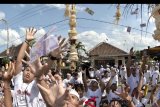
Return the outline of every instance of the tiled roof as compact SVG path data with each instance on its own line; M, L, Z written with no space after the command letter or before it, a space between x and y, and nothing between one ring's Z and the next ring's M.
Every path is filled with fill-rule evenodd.
M92 56L96 55L107 56L115 56L128 55L128 53L112 45L105 42L102 42L100 43L89 51L89 55Z

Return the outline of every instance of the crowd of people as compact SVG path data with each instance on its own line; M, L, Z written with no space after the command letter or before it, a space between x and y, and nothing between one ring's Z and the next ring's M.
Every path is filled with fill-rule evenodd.
M155 63L149 62L149 57L144 51L141 62L136 62L131 58L134 54L132 47L129 53L127 63L118 67L117 65L111 66L109 65L103 66L99 69L93 67L88 64L84 63L75 70L72 70L67 73L63 75L63 71L57 64L53 70L52 66L55 64L55 60L60 60L64 49L67 45L65 38L59 37L57 38L59 42L59 47L47 54L48 58L45 62L38 58L34 62L30 63L30 57L29 53L31 49L29 42L33 40L36 32L35 28L30 28L26 30L26 38L21 47L19 51L18 55L16 59L11 61L3 67L1 67L0 78L1 76L0 89L0 106L3 107L160 107L160 101L159 70L159 63Z

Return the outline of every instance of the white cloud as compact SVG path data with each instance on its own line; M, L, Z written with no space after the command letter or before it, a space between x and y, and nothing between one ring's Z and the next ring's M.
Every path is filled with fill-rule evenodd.
M22 42L20 38L19 40L20 36L19 33L16 31L12 29L7 30L9 31L9 46L13 45L17 45L21 43ZM7 31L3 29L1 29L0 32L0 44L2 45L6 44L7 46Z
M78 39L78 41L81 41L85 46L87 50L91 49L92 48L96 45L101 42L107 41L108 38L106 34L104 33L102 33L98 34L97 32L93 31L87 31L83 32L77 35Z
M35 35L35 38L39 39L40 38L45 35L46 31L42 28L40 28Z
M26 32L26 28L22 27L20 27L19 30L19 32L18 32L13 29L9 29L9 47L13 45L17 46L18 45L24 41L25 39ZM7 31L4 29L0 29L0 46L2 47L3 46L7 46ZM46 33L44 29L40 28L35 35L35 39L36 37L37 39L41 37ZM3 49L5 49L4 47Z
M151 35L147 35L146 37L142 36L142 39L140 34L133 32L135 33L130 33L130 34L124 30L114 29L111 34L113 34L108 37L108 35L104 33L98 33L94 31L86 31L81 33L76 36L78 36L78 40L82 42L85 46L87 50L91 49L92 48L98 44L98 43L106 41L104 42L106 42L123 50L127 52L128 52L131 47L134 47L135 50L140 50L145 49L149 46L151 47L158 46L159 43L153 39ZM107 40L108 38L108 42Z
M3 19L5 19L5 13L1 11L0 12L0 20Z
M51 8L57 8L61 10L61 9L65 9L66 8L64 4L47 4L45 5ZM85 7L76 5L77 12L78 11L84 11L85 9Z

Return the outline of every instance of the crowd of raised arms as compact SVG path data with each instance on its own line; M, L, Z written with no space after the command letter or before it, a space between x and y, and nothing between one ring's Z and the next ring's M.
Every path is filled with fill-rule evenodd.
M63 71L57 64L53 70L53 64L55 64L55 60L61 59L61 55L64 51L67 45L65 38L57 37L57 39L59 42L59 48L55 49L48 54L48 59L43 63L40 57L32 63L30 63L30 57L29 53L31 49L28 43L33 40L36 32L35 28L28 28L26 31L26 38L21 47L19 51L18 55L16 59L9 62L8 66L2 67L0 72L2 79L1 78L0 99L0 107L160 107L160 96L159 75L159 63L152 63L148 61L149 58L144 51L141 61L141 63L133 61L132 57L134 53L131 47L126 65L116 66L109 66L111 65L102 66L99 70L95 67L80 66L75 70L71 71L67 73L63 77Z

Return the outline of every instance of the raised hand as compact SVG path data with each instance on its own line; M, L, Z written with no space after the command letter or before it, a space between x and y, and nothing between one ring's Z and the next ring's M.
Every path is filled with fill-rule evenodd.
M132 99L133 98L129 95L128 90L129 87L125 87L124 89L122 86L122 92L121 93L117 92L114 92L116 95L127 101L131 101Z
M134 55L133 48L133 46L130 50L130 53L129 53L131 56Z
M46 70L48 66L47 63L43 65L42 66L41 62L39 57L37 60L32 63L31 63L27 61L22 60L22 62L26 64L30 67L32 72L35 76L35 77L40 78L45 72L45 68Z
M9 64L8 69L4 71L3 76L3 80L6 81L11 81L12 78L15 71L15 64L11 62L9 62Z
M52 103L52 107L54 105L55 107L56 103L58 106L58 104L62 104L62 102L65 98L65 96L68 91L64 88L63 89L63 85L62 78L57 74L55 74L51 79L52 81L56 81L57 83L58 84L54 84L50 87L48 88L45 88L39 84L37 84L38 86L48 97L47 103L51 105Z
M61 38L61 36L59 36L58 39L59 47L51 52L50 54L54 57L58 58L62 58L62 56L63 52L67 51L66 48L68 44L67 41L69 41L65 39L67 38Z
M34 27L31 27L27 29L26 32L26 40L29 41L33 40L34 38L34 36L37 31Z

